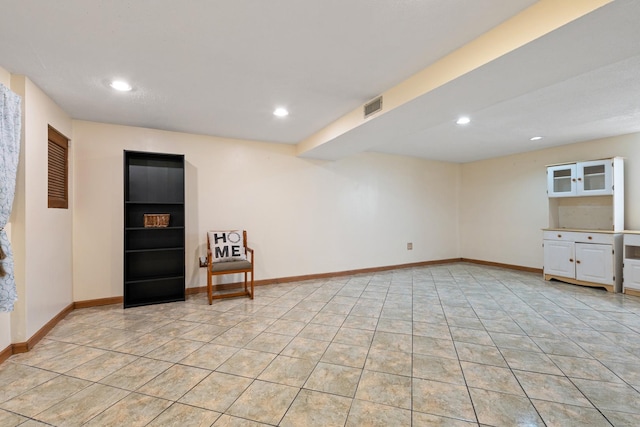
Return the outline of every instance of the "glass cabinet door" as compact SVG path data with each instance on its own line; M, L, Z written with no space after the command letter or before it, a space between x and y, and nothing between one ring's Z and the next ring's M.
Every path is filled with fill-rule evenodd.
M576 168L576 164L568 164L566 165L551 166L547 168L548 197L564 197L576 195L577 183Z
M577 163L577 190L578 194L587 195L609 195L613 194L611 171L611 160L600 160L596 161L582 162Z

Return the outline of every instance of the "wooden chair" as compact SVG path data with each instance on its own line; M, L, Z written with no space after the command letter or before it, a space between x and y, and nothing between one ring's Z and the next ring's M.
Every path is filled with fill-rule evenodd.
M230 231L209 231L207 234L207 288L209 303L211 306L213 299L217 299L242 296L249 296L252 300L254 297L254 251L247 246L247 237L246 230L242 230L242 234L240 237L240 231L234 230ZM244 273L244 291L218 294L213 295L213 276L232 274L237 274ZM250 287L249 291L248 274L251 274Z

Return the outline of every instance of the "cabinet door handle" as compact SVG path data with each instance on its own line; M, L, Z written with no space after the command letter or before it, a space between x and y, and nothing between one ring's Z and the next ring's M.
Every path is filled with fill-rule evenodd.
M579 264L581 263L580 260L576 260L576 263Z
M560 238L563 236L560 234L558 234L557 237Z
M570 262L574 262L574 259L572 258L569 259Z
M588 236L588 240L592 240L592 236Z
M572 182L576 182L576 179L574 178L573 177Z
M582 178L578 178L578 181L582 181Z

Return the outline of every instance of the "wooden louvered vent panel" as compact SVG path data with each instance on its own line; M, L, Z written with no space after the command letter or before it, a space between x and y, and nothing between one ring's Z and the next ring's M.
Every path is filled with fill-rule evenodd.
M49 130L48 153L48 207L53 208L68 208L68 170L67 166L68 152L68 140L54 129L50 127Z

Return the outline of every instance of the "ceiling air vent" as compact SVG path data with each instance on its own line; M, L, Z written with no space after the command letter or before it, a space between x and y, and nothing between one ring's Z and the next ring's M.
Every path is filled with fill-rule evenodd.
M364 118L366 118L376 113L381 110L382 110L382 96L380 96L364 105Z

